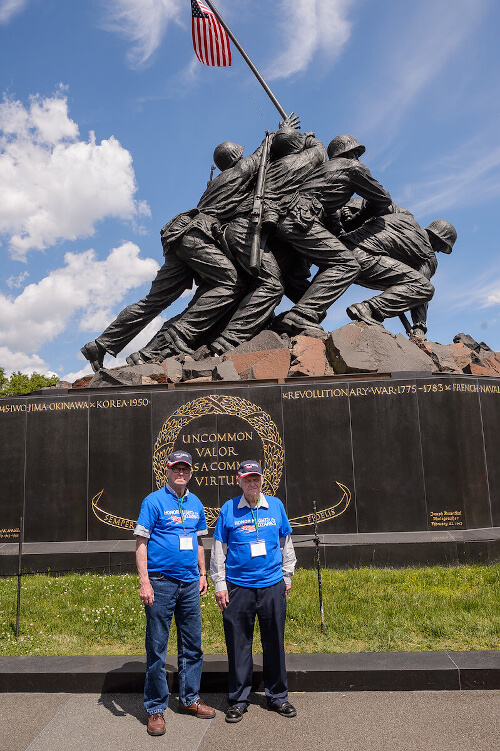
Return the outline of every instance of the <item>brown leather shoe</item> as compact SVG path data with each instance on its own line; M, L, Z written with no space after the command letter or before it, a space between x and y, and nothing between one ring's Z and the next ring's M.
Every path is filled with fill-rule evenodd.
M214 718L216 714L215 709L207 705L200 699L188 706L185 706L179 703L179 712L192 715L201 719L210 719Z
M156 736L160 736L165 734L165 722L163 713L159 712L157 713L149 714L148 720L147 731L149 735Z

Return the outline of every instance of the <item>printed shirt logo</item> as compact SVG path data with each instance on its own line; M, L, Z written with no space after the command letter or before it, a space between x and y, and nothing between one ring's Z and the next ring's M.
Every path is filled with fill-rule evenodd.
M199 520L199 513L191 510L184 510L184 508L182 513L184 520L189 519L194 519ZM175 521L181 521L181 518L177 509L171 509L167 510L164 510L164 515L169 515Z
M234 526L236 531L241 530L247 533L254 532L256 531L255 524L252 520L248 519L240 519L234 521ZM272 526L273 527L277 526L277 522L275 518L271 517L264 517L259 519L258 523L259 529Z

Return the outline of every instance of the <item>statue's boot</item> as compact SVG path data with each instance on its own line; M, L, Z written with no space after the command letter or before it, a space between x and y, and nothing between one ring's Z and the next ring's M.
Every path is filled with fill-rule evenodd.
M209 344L209 348L213 354L217 356L221 356L236 346L231 344L222 337L218 337L215 341Z
M382 326L382 320L376 318L374 313L367 302L361 302L349 306L346 310L347 315L354 321L361 321L370 325L375 325Z
M413 325L410 332L409 337L417 340L422 341L426 340L426 330L421 326L417 325Z
M98 372L103 366L103 361L106 351L97 340L93 340L82 347L81 351L85 358L89 361L94 372Z
M276 332L281 333L285 333L291 336L302 334L308 336L313 336L323 338L327 334L320 324L309 321L292 312L287 312L284 316L281 321L275 323L273 327Z
M171 328L169 331L162 333L168 345L168 344L172 344L175 351L174 354L179 353L186 354L192 356L194 355L194 350L190 348L184 339L180 336L178 332Z
M142 358L140 353L139 352L135 352L126 358L126 362L130 365L134 365L145 364L146 360Z

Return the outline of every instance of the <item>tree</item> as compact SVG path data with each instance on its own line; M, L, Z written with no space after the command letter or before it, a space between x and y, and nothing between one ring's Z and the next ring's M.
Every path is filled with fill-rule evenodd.
M59 380L57 376L50 377L34 372L30 375L24 374L19 371L15 372L7 379L4 368L0 367L0 397L28 394L44 387L54 385Z

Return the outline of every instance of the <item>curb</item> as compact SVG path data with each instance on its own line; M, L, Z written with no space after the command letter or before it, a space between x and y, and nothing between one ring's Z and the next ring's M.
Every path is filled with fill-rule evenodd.
M287 670L290 691L400 691L500 689L500 651L472 652L347 653L343 654L324 653L287 655ZM39 657L22 656L18 657L0 657L0 693L143 693L146 658L139 656L89 656ZM225 693L227 689L227 657L220 655L208 655L204 659L201 687L203 693ZM262 690L262 656L257 654L254 658L253 691ZM169 687L172 692L177 692L177 668L170 655L166 664Z

